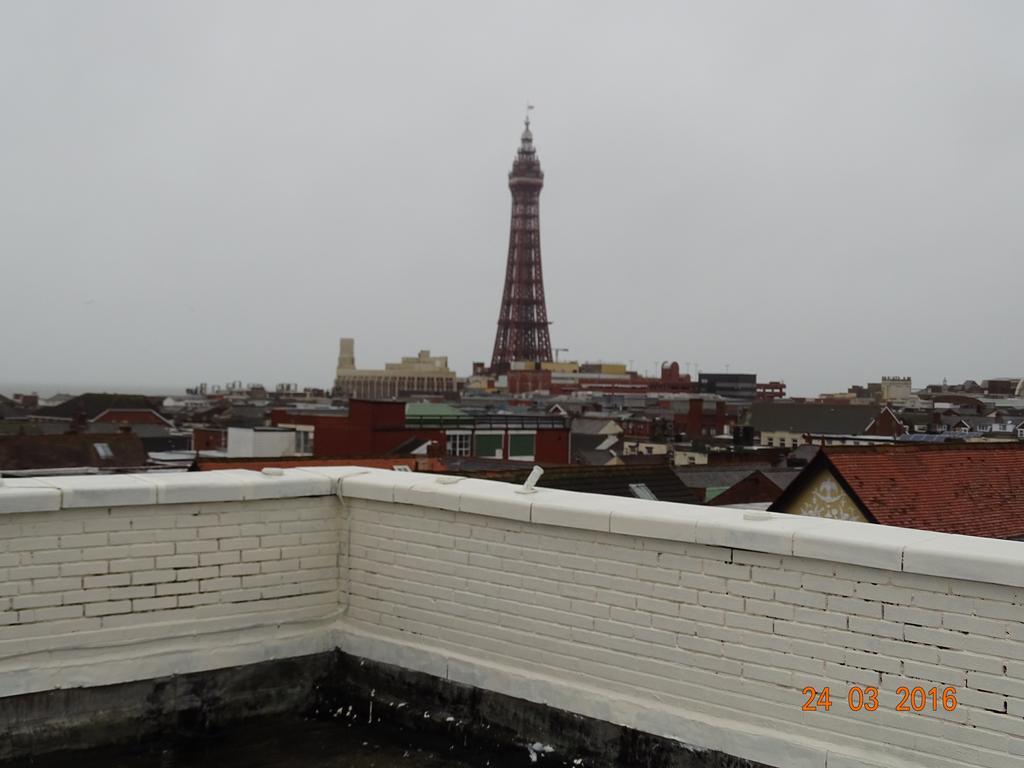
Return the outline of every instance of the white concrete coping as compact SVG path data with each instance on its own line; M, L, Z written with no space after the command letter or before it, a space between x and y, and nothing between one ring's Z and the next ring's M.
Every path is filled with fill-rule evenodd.
M338 493L343 479L350 476L369 473L375 471L364 467L352 466L323 466L321 467L299 467L291 468L296 472L300 472L313 474L322 477L327 477L331 482L331 493Z
M243 492L245 500L332 495L335 491L335 484L332 478L305 471L288 468L282 468L273 473L255 472L247 470L234 470L234 472L241 473L240 478L246 485Z
M437 477L426 473L406 472L396 472L380 469L374 469L369 472L345 476L341 480L340 494L345 497L384 501L393 503L397 501L395 497L396 489L406 489L423 482L428 478Z
M40 483L37 479L29 478L24 479L4 478L0 488L0 514L56 511L61 509L61 490Z
M107 507L133 505L149 505L157 503L157 487L142 474L102 475L56 476L36 479L42 484L57 489L61 494L61 508Z
M536 494L516 494L517 485L479 479L421 473L376 471L372 474L344 481L341 492L342 497L390 501L487 516L529 522L532 503ZM389 497L389 488L393 492Z
M470 478L454 486L460 494L459 512L516 520L525 522L529 522L533 501L537 494L521 494L515 493L519 486L511 484L474 478Z
M908 544L904 549L903 571L943 577L1005 584L1015 586L1024 586L1024 542L945 534L933 534L932 537Z
M611 518L620 497L538 488L532 499L530 520L535 523L606 532L611 532Z
M151 474L151 478L157 489L157 504L216 502L244 500L244 490L246 482L239 473L246 470L222 470L224 471Z
M902 569L904 552L909 545L949 535L916 529L856 523L831 519L819 518L816 527L803 526L795 530L793 537L793 555L815 559L831 559L839 548L844 554L844 561L850 564L898 571Z
M744 510L700 507L704 514L697 519L696 542L702 544L743 549L792 556L794 538L797 531L815 528L823 521L817 518L806 518L795 515L759 512L751 514Z
M516 485L480 479L356 467L310 467L264 473L247 470L222 470L194 473L154 473L139 475L102 475L35 478L5 478L0 485L0 514L55 511L66 508L235 501L331 495L427 507L533 523L803 557L897 571L1024 587L1024 543L955 535L862 523L662 502L537 488L535 493L520 493Z
M323 467L319 468L284 468L272 474L238 469L205 472L190 472L96 475L79 475L30 478L3 478L0 484L0 514L51 511L65 509L233 501L332 495L336 493L341 478L370 471L359 467Z
M440 476L433 475L419 477L417 482L407 486L395 487L395 499L397 503L413 504L452 511L460 511L461 494L463 489L459 485L466 482L466 478L454 476Z
M663 502L641 499L616 498L617 503L610 518L610 532L651 538L672 539L695 542L698 519L710 513L704 508L694 505L668 504Z

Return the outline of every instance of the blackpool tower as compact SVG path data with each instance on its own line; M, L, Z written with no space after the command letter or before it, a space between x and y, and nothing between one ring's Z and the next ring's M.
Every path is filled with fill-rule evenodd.
M539 219L539 198L544 176L534 147L528 114L519 149L509 176L512 204L510 236L504 287L491 363L491 372L500 374L508 371L513 361L551 362L552 354L543 284Z

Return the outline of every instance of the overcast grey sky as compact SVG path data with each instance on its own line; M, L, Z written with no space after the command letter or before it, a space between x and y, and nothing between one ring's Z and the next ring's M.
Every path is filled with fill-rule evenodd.
M54 2L0 2L0 316L0 393L12 383L176 386L234 380L331 384L339 336L355 336L357 364L368 368L427 347L466 374L472 360L490 360L506 258L510 202L507 180L528 99L546 184L541 200L542 245L552 341L576 359L631 361L640 371L665 358L785 379L797 395L833 391L884 375L913 375L916 383L1024 374L1020 357L1024 152L1024 4L1017 2L513 2Z

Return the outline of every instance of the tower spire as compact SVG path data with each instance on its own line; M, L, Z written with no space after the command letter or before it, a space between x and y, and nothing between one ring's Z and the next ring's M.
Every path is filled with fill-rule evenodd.
M539 223L539 197L544 177L533 143L529 114L533 107L528 104L519 148L509 176L509 185L512 197L512 213L505 283L490 370L496 373L507 373L513 361L551 362L552 356L543 283Z
M524 121L524 129L521 138L520 155L525 151L530 152L534 151L532 146L533 136L530 127L530 112L534 107L527 103Z

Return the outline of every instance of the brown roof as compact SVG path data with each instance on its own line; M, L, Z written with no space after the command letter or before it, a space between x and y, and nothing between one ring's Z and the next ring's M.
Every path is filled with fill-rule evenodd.
M708 504L712 506L720 506L755 503L774 502L781 494L783 489L772 479L760 471L754 471L744 478L713 498Z
M129 394L105 393L86 393L72 398L58 405L39 408L35 413L40 416L67 418L73 418L84 415L87 419L91 420L104 411L113 408L159 410L163 398Z
M868 519L881 524L968 535L1008 539L1024 537L1024 444L998 444L956 443L843 447L824 447L801 475L772 506L781 510L823 466L829 468L847 492L858 504Z
M89 421L106 421L118 423L145 424L154 424L168 426L174 426L173 422L151 408L107 408Z
M101 434L78 434L55 435L18 435L0 438L0 470L21 470L93 467L114 469L143 467L148 461L148 454L139 436L131 433ZM97 444L106 445L110 455L102 447L96 448Z

